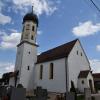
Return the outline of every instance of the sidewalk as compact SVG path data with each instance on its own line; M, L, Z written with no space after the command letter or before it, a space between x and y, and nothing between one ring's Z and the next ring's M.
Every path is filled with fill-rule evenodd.
M100 93L98 94L91 94L91 96L95 97L95 100L100 100Z

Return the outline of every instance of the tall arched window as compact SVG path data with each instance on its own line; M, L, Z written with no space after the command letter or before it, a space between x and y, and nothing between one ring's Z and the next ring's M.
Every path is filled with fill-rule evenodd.
M30 66L27 66L27 70L30 70Z
M43 77L43 65L40 65L40 79L44 78Z
M34 38L33 34L31 37L31 40L35 39Z
M34 31L34 26L32 26L32 31Z
M53 74L54 68L53 63L50 63L50 68L49 75L49 79L53 79Z

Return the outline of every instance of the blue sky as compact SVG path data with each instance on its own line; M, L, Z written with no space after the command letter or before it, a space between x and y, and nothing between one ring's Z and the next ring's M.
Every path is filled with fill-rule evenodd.
M31 11L31 6L34 5L34 12L38 15L39 19L39 25L38 30L37 43L39 44L38 53L40 53L51 48L55 47L70 41L74 39L79 38L86 53L90 61L92 68L93 72L100 72L100 12L98 12L96 8L91 4L90 0L3 0L1 1L0 2L0 75L5 72L12 71L14 67L16 56L16 45L20 42L20 38L22 29L22 21L23 17L26 13ZM98 7L100 7L100 1L98 0L94 0Z

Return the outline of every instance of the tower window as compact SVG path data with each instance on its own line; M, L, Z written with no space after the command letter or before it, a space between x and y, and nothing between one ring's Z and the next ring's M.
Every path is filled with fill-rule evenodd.
M31 37L31 40L33 40L34 36L33 38L33 34Z
M50 70L49 75L49 79L53 79L53 66L54 68L53 63L50 63Z
M26 28L26 30L29 30L29 28Z
M30 26L30 24L27 24L27 26Z
M43 65L40 65L40 79L44 78L43 77Z
M81 55L82 57L82 53L81 51Z
M78 52L77 50L77 54L78 56Z
M34 31L34 25L32 28L32 31Z
M27 66L27 70L30 70L30 66Z

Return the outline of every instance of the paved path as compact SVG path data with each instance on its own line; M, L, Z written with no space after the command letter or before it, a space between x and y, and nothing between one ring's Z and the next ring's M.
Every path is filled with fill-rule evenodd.
M95 97L95 100L100 100L100 94L94 94L90 95Z

